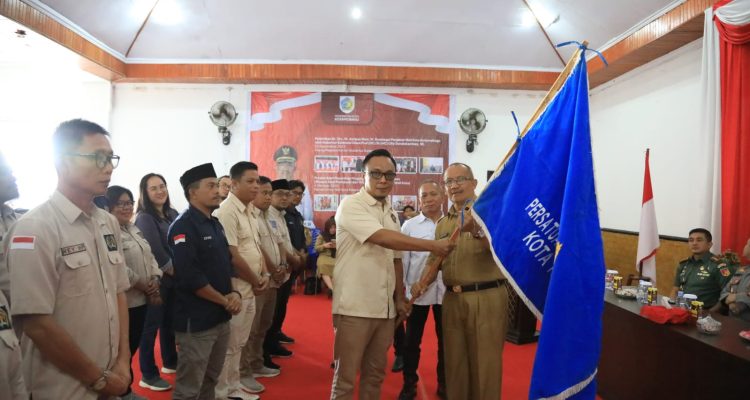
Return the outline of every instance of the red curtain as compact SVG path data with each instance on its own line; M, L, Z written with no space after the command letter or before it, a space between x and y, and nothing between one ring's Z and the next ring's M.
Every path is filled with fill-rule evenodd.
M730 249L741 254L744 245L750 236L750 24L735 26L722 23L718 18L714 18L719 34L720 58L721 112L721 132L722 216L722 250ZM722 6L725 2L716 3L716 7Z

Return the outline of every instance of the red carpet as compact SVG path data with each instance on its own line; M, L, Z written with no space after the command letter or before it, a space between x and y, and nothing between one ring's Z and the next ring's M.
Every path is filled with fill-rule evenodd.
M315 296L295 295L291 296L284 331L298 342L287 347L295 353L292 357L287 359L274 359L282 368L282 374L274 378L261 378L258 380L266 386L266 391L260 395L263 400L311 399L329 399L333 370L331 369L333 337L331 314L331 301L323 294ZM527 399L531 371L536 348L535 344L517 346L506 342L504 354L504 368L502 398L508 400ZM433 322L430 315L423 340L419 371L420 379L419 400L437 400L436 392L437 386L435 369L437 356ZM402 373L392 373L389 369L383 386L382 399L396 399L402 385ZM137 386L140 374L135 356L134 371L134 391L140 395L156 400L171 399L171 391L158 393L143 389ZM174 384L174 375L163 375L170 383ZM393 351L389 353L389 368L393 359Z

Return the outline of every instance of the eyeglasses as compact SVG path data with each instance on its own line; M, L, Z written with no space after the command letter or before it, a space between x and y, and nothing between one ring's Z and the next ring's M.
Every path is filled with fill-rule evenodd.
M455 178L450 178L446 180L445 179L444 185L447 187L451 186L454 184L461 185L466 182L471 180L471 178L464 176L460 176Z
M389 172L385 173L378 171L368 171L367 173L371 179L379 180L381 180L384 176L387 181L394 181L397 175L395 172Z
M132 201L119 201L115 203L115 207L122 208L131 208L134 206L134 202Z
M304 191L294 191L294 190L290 192L290 195L295 196L302 196L304 193Z
M113 169L117 167L119 163L120 157L116 155L108 154L98 152L96 153L89 153L85 154L77 153L67 153L66 155L70 156L81 157L92 159L95 161L97 167L101 169L105 168L108 164L112 165Z

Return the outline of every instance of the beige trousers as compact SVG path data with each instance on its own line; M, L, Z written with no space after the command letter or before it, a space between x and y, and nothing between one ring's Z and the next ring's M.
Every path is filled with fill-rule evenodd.
M442 309L447 398L467 400L498 400L501 395L502 371L502 352L508 325L508 298L507 285L501 287L472 292L457 293L445 292Z
M331 400L352 400L357 373L360 372L359 393L359 400L379 400L381 387L384 379L387 362L387 352L392 342L394 334L394 319L365 318L341 315L334 315L335 331L334 353L335 367L331 396Z

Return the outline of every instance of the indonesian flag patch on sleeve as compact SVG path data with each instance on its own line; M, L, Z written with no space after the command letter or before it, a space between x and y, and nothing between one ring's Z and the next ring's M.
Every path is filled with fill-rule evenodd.
M14 236L11 240L10 249L22 249L33 250L35 246L35 236Z
M173 237L173 240L175 245L186 242L186 235L184 234L178 234Z

